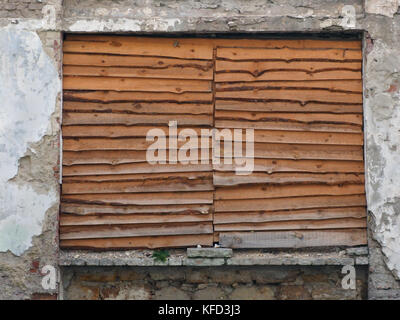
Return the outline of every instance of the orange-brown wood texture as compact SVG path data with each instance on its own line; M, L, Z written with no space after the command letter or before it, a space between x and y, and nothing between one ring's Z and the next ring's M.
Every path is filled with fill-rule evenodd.
M110 249L210 246L217 240L222 246L240 248L304 247L338 245L348 246L366 244L366 203L364 186L361 41L352 40L274 40L162 38L119 36L67 35L64 42L63 177L60 222L60 244L62 248ZM168 134L168 122L178 121L178 131L189 128L199 136L202 129L254 129L254 171L249 175L237 175L233 164L211 162L211 149L202 164L151 164L146 161L146 150L153 143L145 140L149 129L159 128ZM295 237L293 232L301 233L304 237ZM222 141L222 153L227 142Z

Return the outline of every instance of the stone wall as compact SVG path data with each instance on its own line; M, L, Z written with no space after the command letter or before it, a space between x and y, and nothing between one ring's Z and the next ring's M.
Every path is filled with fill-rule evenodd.
M80 267L66 268L62 270L63 275L64 299L87 299L96 300L121 299L144 300L152 299L159 300L242 300L276 300L299 299L304 300L317 299L367 299L367 267L357 267L356 272L357 278L355 290L342 288L341 282L343 277L341 273L341 267L334 266L314 267L288 267L276 266L228 267L223 267L134 267L94 268Z
M400 42L400 27L399 0L271 0L212 0L198 1L158 0L126 0L122 1L102 0L0 0L0 84L0 99L2 103L0 120L0 298L28 299L55 293L59 290L47 291L41 285L43 265L58 265L57 233L59 196L59 169L61 102L61 49L63 32L196 33L275 32L358 32L364 35L364 87L366 183L370 235L369 298L399 298L400 260L400 172L399 168L400 158L400 66L399 62ZM188 270L179 275L183 279ZM274 290L274 297L280 295Z

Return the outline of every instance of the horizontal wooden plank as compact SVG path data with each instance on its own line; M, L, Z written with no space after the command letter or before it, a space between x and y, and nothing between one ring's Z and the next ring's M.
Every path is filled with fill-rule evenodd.
M63 126L72 125L102 125L106 124L111 125L150 125L159 124L168 125L170 121L177 121L177 125L206 125L211 126L213 122L212 115L196 115L180 114L170 115L162 114L155 116L151 114L132 114L110 113L86 113L64 112L63 115Z
M211 214L156 214L152 214L144 214L122 215L115 214L89 215L81 216L83 215L60 214L60 226L102 225L134 224L169 223L201 222L214 220Z
M122 205L100 204L91 204L67 202L61 202L61 213L76 215L111 215L118 214L116 215L147 214L166 214L170 215L183 214L183 215L198 214L208 215L213 212L211 204L196 204L152 205L145 206L141 205Z
M248 232L234 232L230 233L222 232L220 234L220 244L222 247L237 248L296 248L330 246L348 246L367 245L366 229L345 229L343 230L309 230L287 231Z
M105 176L110 178L111 181L91 181L90 177L69 178L63 179L63 184L62 188L63 194L115 193L157 192L188 191L206 191L213 190L212 177L211 173L193 173L180 176L165 174L163 176L153 177L149 175L147 178L127 180L119 181L118 176ZM95 176L96 180L100 178Z
M108 104L100 103L83 102L75 101L65 101L63 104L63 111L74 112L93 112L116 113L141 114L171 114L169 115L178 114L213 114L213 104L188 104L166 103L106 103Z
M294 172L337 173L364 173L364 164L360 161L346 161L324 160L299 160L277 159L254 159L254 172L265 172L270 174L276 172ZM230 164L219 163L221 164L214 164L214 170L219 171L235 171L236 167L236 163ZM244 161L246 159L240 158L236 158L239 163Z
M246 82L242 82L216 83L216 92L238 91L261 90L274 90L272 89L286 90L290 89L327 90L330 92L362 93L362 82L361 77L356 80L334 80L324 81L320 80L304 81L293 81L294 79L289 78L288 81L268 81Z
M212 166L210 161L210 164L164 164L166 165L156 164L152 165L148 163L138 163L112 164L87 164L68 166L63 166L63 177L74 176L101 175L125 175L143 173L162 173L179 172L179 173L195 171L199 172L212 171ZM92 161L93 162L98 160L88 160L88 162ZM102 161L99 158L98 161ZM122 177L118 178L122 180Z
M144 193L102 194L90 194L68 195L62 195L62 201L69 201L87 203L94 203L98 204L102 203L106 204L129 205L145 205L190 204L211 204L213 201L213 192L207 191L201 191L197 192L182 192L148 193Z
M272 60L285 61L308 60L340 61L355 60L362 60L362 54L361 50L355 49L312 49L306 48L302 49L284 48L275 49L269 48L217 48L216 58L235 60Z
M64 138L63 143L63 150L68 151L79 151L102 150L165 150L169 148L170 140L168 137L157 138L157 144L154 145L155 141L151 140L149 141L144 137L126 138ZM177 139L177 148L179 149L185 146L185 148L189 149L198 154L203 146L199 141L193 138L191 143L194 144L187 145L188 141L181 141L181 139ZM212 138L205 139L208 143L201 141L208 150L212 144Z
M282 113L284 112L277 113L259 112L239 111L235 111L215 110L215 116L216 120L235 120L271 122L283 122L309 124L324 122L338 124L352 124L362 126L363 122L362 114L343 114L319 113L313 113L309 114L305 113Z
M123 91L158 92L164 92L177 93L179 94L187 92L211 92L212 85L211 81L199 80L171 79L154 79L138 78L116 77L65 76L63 78L63 88L66 90L106 90Z
M211 43L215 46L220 47L247 47L270 48L334 48L357 49L361 49L361 40L341 39L298 39L300 38L292 39L259 39L239 38L231 39L225 38L199 38L197 37L193 39L197 43ZM80 34L66 34L65 36L67 41L112 41L115 39L116 35L102 35ZM117 36L119 38L125 38L126 41L130 41L137 42L138 37L126 36ZM159 38L149 37L141 37L138 39L148 39L148 41L157 41ZM170 38L170 39L179 41L182 38Z
M111 238L127 237L171 235L196 234L208 234L213 232L212 222L196 222L194 223L173 223L169 224L165 223L161 224L137 224L102 226L104 225L80 226L64 226L60 227L60 240L77 239Z
M304 88L290 89L280 89L272 88L270 89L255 89L231 91L216 91L215 95L217 99L223 98L224 99L234 99L248 101L273 101L278 100L299 102L303 105L311 102L324 103L335 103L339 104L344 103L359 104L363 102L362 95L359 93L331 91L328 89L321 89L317 88L311 89Z
M343 145L363 145L363 133L339 133L317 132L294 131L262 130L254 130L254 139L250 138L246 139L246 133L243 129L241 137L242 141L236 138L237 141L263 143L281 143L304 144ZM227 137L226 141L235 141L235 136L232 129L232 137Z
M258 223L278 221L312 220L336 219L341 218L362 218L366 217L366 207L343 207L341 208L327 208L305 209L281 211L275 211L231 212L218 212L214 214L213 222L215 225L233 223Z
M192 93L194 92L181 93L159 92L131 92L127 91L123 92L119 91L73 91L63 90L63 101L74 101L97 102L103 103L120 102L130 101L131 102L160 102L183 103L191 102L194 103L211 103L214 95L210 92L200 92Z
M196 79L201 80L212 80L213 76L211 63L207 63L211 65L207 72L201 71L194 67L169 67L164 69L158 68L139 68L134 65L130 67L107 67L85 66L63 66L63 72L64 76L96 77L105 77L142 78L151 78L153 82L157 82L157 79L179 79L192 80ZM140 90L143 91L150 91L148 90ZM195 65L193 62L192 66Z
M344 160L363 161L363 150L362 146L332 145L321 145L299 144L284 144L276 143L278 144L266 143L254 143L254 157L257 158L282 159L297 159L320 160ZM245 143L242 144L242 150L235 150L231 147L224 148L225 143L221 143L221 148L219 157L221 158L220 162L226 162L234 157L235 153L239 156L243 155L243 157L250 158L246 153L246 149L247 147ZM236 156L234 161L237 161ZM243 153L238 154L239 151Z
M94 53L122 55L156 56L163 57L169 57L189 59L206 59L211 60L213 57L213 47L212 43L204 42L200 42L195 39L181 38L183 39L163 38L143 38L135 37L113 36L112 38L105 40L97 38L88 39L84 41L66 40L63 44L63 51L67 53Z
M361 72L362 66L361 62L340 62L318 61L293 61L289 62L277 61L238 61L216 60L216 69L215 82L250 81L281 80L299 80L303 81L316 80L353 79L361 79Z
M169 136L169 127L165 125L155 126L121 126L115 125L111 126L105 125L72 125L62 127L62 134L64 138L81 137L100 137L111 138L134 137L156 137L158 136L153 129L163 130L166 136ZM195 136L199 137L204 136L209 136L209 129L205 128L189 126L177 127L177 134L180 135L181 131L185 130L184 134L190 132L184 129L190 129L194 134L189 136Z
M106 166L99 167L98 170L104 170L108 172L122 173L161 172L173 172L196 171L206 171L211 170L211 165L209 164L211 157L211 150L208 150L209 155L204 155L200 152L199 157L199 162L205 162L205 164L185 164L181 163L175 164L171 163L161 164L152 164L147 162L146 151L80 151L76 152L72 151L64 151L63 156L63 165L66 166L66 171L75 172L86 171L75 168L75 169L67 167L73 165L88 165L101 164ZM168 150L166 153L166 160L170 159ZM89 172L94 166L88 167ZM207 149L202 149L201 151L207 151ZM79 168L84 169L84 167L82 166Z
M214 230L218 232L229 231L240 231L283 230L299 230L332 229L357 228L366 228L366 219L362 218L342 218L338 219L314 220L281 221L277 222L249 223L219 224L214 226Z
M271 185L262 184L258 185L253 185L234 187L228 187L216 188L214 200L225 200L230 199L234 200L241 199L261 199L276 198L289 197L331 195L348 195L361 194L365 192L364 185L360 184L332 185L315 184L303 185L299 184L287 185Z
M346 183L359 184L364 183L364 174L348 173L306 173L302 172L298 173L282 172L268 173L256 172L249 175L237 175L232 172L215 172L213 176L214 184L216 186L232 186L244 184L259 183L302 183L314 183L337 184L342 184Z
M246 47L257 48L286 48L309 49L322 49L333 48L356 49L361 49L361 40L334 40L326 39L328 40L310 39L247 39L249 38L227 39L216 38L214 39L205 39L202 41L212 41L216 47L241 48Z
M270 121L263 120L259 121L243 120L225 120L215 119L215 128L230 128L228 129L236 128L250 128L262 130L269 130L300 131L323 132L337 132L362 133L362 127L357 124L344 124L336 122L331 123L327 121L310 121L308 124L307 121L302 122L300 121L281 121L274 121L271 117ZM310 116L313 114L307 114Z
M313 102L303 105L299 102L291 101L271 101L261 102L247 101L225 100L216 100L215 105L216 110L246 111L276 112L312 113L337 113L341 114L346 113L363 113L362 104L338 104L334 103L330 104L324 103L315 103Z
M213 61L172 59L148 57L122 56L110 55L76 54L70 54L66 53L63 57L63 75L88 76L123 77L156 78L167 79L190 79L213 80Z
M357 195L327 196L315 196L288 198L258 199L222 200L214 201L215 211L218 212L245 211L250 211L263 210L267 211L282 210L305 209L311 208L328 207L359 206L366 206L365 194L361 194Z
M112 238L102 239L67 240L60 240L60 247L64 249L79 249L104 250L115 249L138 248L148 248L150 249L174 247L190 247L199 245L206 246L213 246L213 234L200 234L198 235L187 235L167 236L145 237Z
M105 175L98 174L100 175L74 176L64 177L63 182L74 182L76 183L91 182L141 182L146 183L147 181L152 182L163 180L167 183L167 180L171 180L182 179L182 181L187 180L197 180L202 179L206 181L210 178L212 178L212 172L167 172L165 173L143 173L131 174L111 175L103 174Z
M220 72L215 75L216 82L240 82L267 81L277 81L286 80L307 81L307 82L315 80L336 80L340 79L351 80L360 79L362 76L360 71L342 70L338 70L329 70L321 71L314 73L304 71L292 70L288 71L280 70L267 70L263 73L255 75L251 73L245 72L237 72L233 71L229 72Z

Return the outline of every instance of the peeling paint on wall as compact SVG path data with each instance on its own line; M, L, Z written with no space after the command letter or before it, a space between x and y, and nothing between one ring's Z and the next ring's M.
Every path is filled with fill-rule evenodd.
M374 220L373 226L375 238L382 246L382 250L386 257L388 267L400 280L400 193L399 189L400 175L399 165L400 161L400 113L400 101L397 91L393 89L397 80L400 80L400 67L398 59L398 51L388 47L379 40L374 42L374 49L369 53L366 67L368 74L366 81L367 94L365 115L367 128L366 132L367 146L366 154L369 189L368 196L368 208Z
M0 75L0 100L2 104L0 112L0 251L4 252L9 250L15 254L20 255L32 245L32 237L41 234L43 221L47 210L57 201L57 192L53 189L46 190L46 185L39 190L28 184L21 186L10 180L18 174L19 160L27 151L31 143L39 141L47 132L49 128L50 118L55 110L56 99L61 87L57 71L51 60L45 52L39 37L35 32L20 30L12 26L0 29ZM35 153L35 149L30 151Z

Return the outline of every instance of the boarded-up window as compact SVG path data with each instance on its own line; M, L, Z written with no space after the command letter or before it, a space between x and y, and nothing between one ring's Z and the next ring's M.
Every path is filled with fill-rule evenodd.
M122 36L67 35L64 45L63 168L62 200L60 222L61 248L108 248L209 246L218 241L222 246L250 248L357 245L366 243L366 220L363 159L361 49L361 41L303 40L256 40L143 38ZM149 130L157 128L169 133L169 121L178 121L178 132L189 128L200 137L202 129L254 129L254 171L249 175L236 175L233 165L208 161L198 164L167 163L153 165L146 162L146 151L153 142L145 141ZM211 161L211 151L203 153L199 144L197 153ZM167 159L175 159L167 150Z

